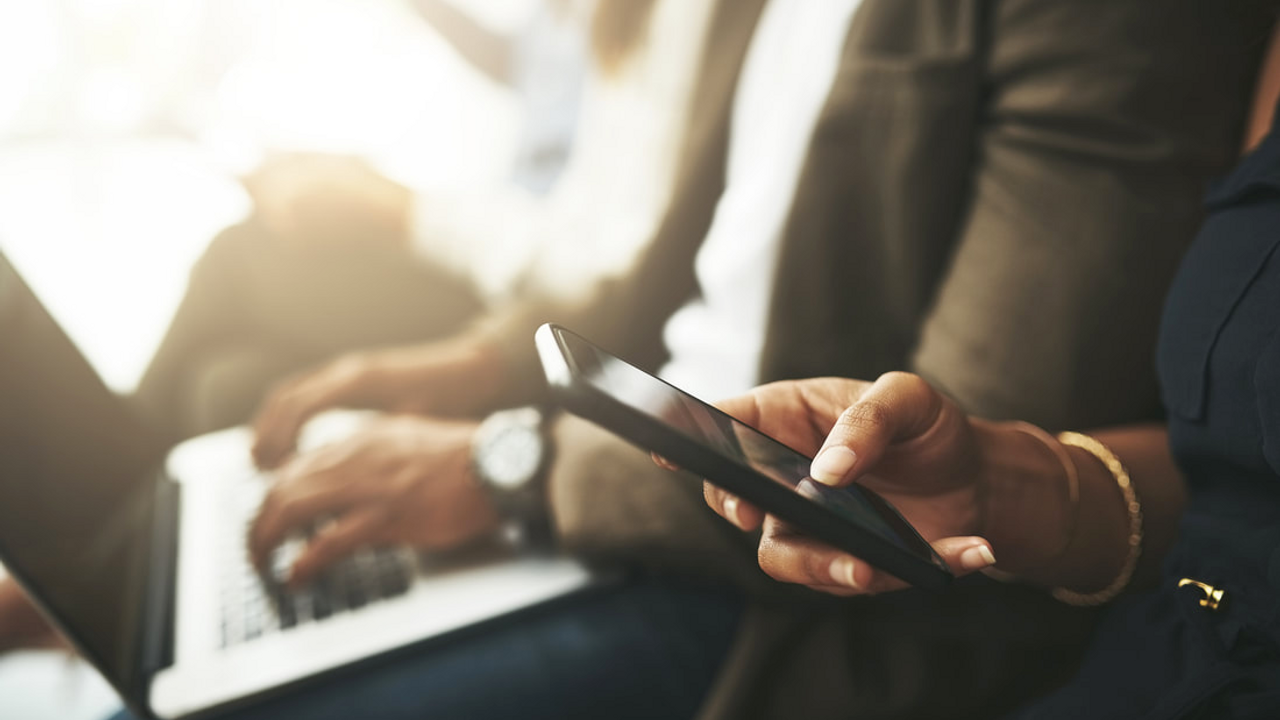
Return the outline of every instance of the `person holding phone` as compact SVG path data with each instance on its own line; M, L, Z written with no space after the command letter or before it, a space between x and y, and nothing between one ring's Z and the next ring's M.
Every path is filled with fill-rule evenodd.
M1211 213L1178 273L1162 317L1157 362L1169 422L1051 435L1026 423L994 422L964 414L952 401L916 374L889 373L872 382L827 378L774 383L720 404L726 412L817 455L809 471L816 481L839 488L864 481L882 491L941 551L956 535L977 535L989 542L1000 578L1046 588L1062 602L1080 605L1109 604L1082 667L1070 683L1015 715L1027 718L1089 718L1278 717L1280 711L1280 316L1280 122L1207 198ZM764 529L759 548L760 568L776 579L839 595L885 593L905 585L861 560L799 534L708 483L705 497L712 508L743 530ZM1280 78L1280 54L1274 53L1266 73Z

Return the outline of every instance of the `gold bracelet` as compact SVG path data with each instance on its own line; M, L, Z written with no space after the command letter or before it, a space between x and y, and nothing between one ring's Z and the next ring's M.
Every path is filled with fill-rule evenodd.
M1035 438L1052 452L1064 470L1070 507L1070 516L1064 543L1061 549L1045 561L1045 565L1051 565L1066 554L1079 526L1079 484L1078 469L1063 444L1055 440L1049 433L1037 426L1023 421L1015 421L1010 423L1011 428Z
M1129 530L1127 555L1118 575L1108 586L1094 593L1080 593L1063 588L1052 589L1052 597L1067 604L1079 606L1096 606L1110 601L1123 592L1132 579L1140 557L1143 537L1143 519L1141 505L1128 473L1117 456L1102 443L1090 436L1073 432L1059 433L1057 440L1063 444L1081 448L1098 458L1112 475L1123 496L1128 517Z

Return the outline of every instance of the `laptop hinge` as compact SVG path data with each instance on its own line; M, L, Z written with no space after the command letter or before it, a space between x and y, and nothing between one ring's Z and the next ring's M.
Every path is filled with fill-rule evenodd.
M156 495L153 536L146 589L145 612L141 626L142 633L141 662L144 677L148 681L159 670L173 664L178 518L181 487L161 472L156 484Z

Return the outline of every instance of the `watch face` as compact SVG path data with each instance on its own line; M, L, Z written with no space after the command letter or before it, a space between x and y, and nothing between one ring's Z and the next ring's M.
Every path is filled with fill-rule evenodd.
M544 450L544 441L536 429L523 426L508 426L499 430L482 448L477 459L478 466L488 483L500 489L517 490L532 481L538 472Z

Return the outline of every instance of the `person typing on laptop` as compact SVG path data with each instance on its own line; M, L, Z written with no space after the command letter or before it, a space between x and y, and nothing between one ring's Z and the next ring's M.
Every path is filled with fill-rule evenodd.
M349 158L285 156L265 164L247 183L255 199L255 212L246 222L222 232L193 271L186 297L132 400L152 426L171 442L247 420L268 380L353 347L385 346L455 332L481 304L475 289L433 264L419 268L406 251L411 211L405 190ZM554 174L558 185L545 201L545 223L508 220L507 225L534 225L529 234L552 234L576 223L590 225L596 215L628 219L618 231L601 234L600 243L625 245L670 192L666 178L678 155L685 106L698 76L704 44L713 43L716 58L726 55L726 46L707 27L714 2L543 2L535 28L542 36L497 60L519 66L501 69L504 74L539 74L544 83L580 79L554 77L556 64L577 65L573 58L587 38L571 37L575 32L590 36L592 69L581 113L575 95L553 92L558 101L535 103L561 119L529 130L515 174L543 192ZM548 136L552 130L564 134L565 116L582 115L583 138L565 172L560 172L563 137ZM416 5L431 21L457 28L461 13L441 0ZM19 602L20 596L9 584L15 610L0 614L27 629L36 616ZM630 191L617 193L617 183L601 179L614 173L627 177ZM611 138L628 134L633 140L624 153ZM531 64L526 51L555 55ZM727 47L728 64L740 51Z
M341 589L334 593L332 586L335 579L344 579L354 559L356 565L366 564L361 561L367 553L363 550L332 564L309 586L286 594L272 584L276 576L275 567L263 568L266 582L260 582L240 572L243 568L233 567L228 574L235 579L229 583L229 593L214 589L217 595L235 595L249 601L242 610L234 612L219 632L221 640L214 638L215 644L222 642L227 653L236 654L241 648L273 642L272 638L282 635L301 636L309 634L315 637L325 633L323 627L341 624L345 618L361 614L348 611L361 604L371 604L372 597L363 594L359 598L345 597ZM745 46L751 25L759 8L759 3L726 2L722 3L691 3L679 1L659 3L664 9L655 9L655 21L661 23L661 57L656 57L653 62L627 66L627 70L639 73L636 77L654 86L645 88L659 94L679 93L681 87L692 82L692 78L681 73L679 78L670 77L672 69L682 67L684 59L691 64L697 61L702 31L715 8L725 32L708 32L706 55L715 59L717 80L722 84L728 84L736 72L737 62ZM490 606L497 609L479 613L467 611L476 622L520 608L521 602L512 603L508 598L528 593L528 587L546 587L549 578L540 572L537 577L528 577L514 586L504 585L495 586L487 596L475 597L455 597L448 607L418 608L411 620L441 615L452 615L465 608ZM691 682L682 681L667 694L646 693L651 699L649 705L641 705L634 710L640 717L646 714L645 707L671 709L696 704L719 658L717 654L701 663L706 667L701 673L702 679ZM208 701L209 687L222 684L217 678L218 673L205 673L205 687L189 687L186 692L168 694L187 706L193 706L193 698L202 696ZM468 673L455 669L452 674L438 674L441 688L455 688L467 685L459 680L464 677L480 678L482 673L474 672ZM654 638L660 633L640 633L625 640L634 644L639 653L658 654L654 649ZM184 507L219 503L218 499L205 494L202 490L184 490ZM238 663L246 669L243 673L260 676L278 674L273 666L263 667L255 662ZM316 654L327 654L335 646L359 645L364 639L357 631L351 640L340 642L330 642L326 648L313 648ZM582 576L580 569L561 576L562 588L574 589ZM234 559L237 554L234 550L243 548L243 528L237 525L235 538L225 555ZM683 601L695 599L693 594L672 594L654 595L661 601L674 606L673 596ZM449 558L431 558L430 567L452 570L453 552ZM634 110L634 95L629 92L619 91L615 100ZM660 668L670 677L685 673L692 667L691 661L682 668L674 666ZM659 60L672 66L665 70L666 75L650 72ZM299 534L320 530L323 535L322 523L308 523ZM690 43L687 52L675 53L672 45L675 41ZM232 477L247 473L248 469L231 466L225 474ZM582 632L572 627L559 630L562 636L582 636ZM262 692L224 696L222 700L234 701L250 695L258 697ZM671 114L668 120L675 121L681 114L674 109L663 105L662 112ZM441 692L431 693L431 700L438 709L443 701ZM687 613L683 613L675 620L690 627L692 622ZM519 694L514 692L505 701L514 706L521 702ZM394 636L407 639L406 625L402 622ZM254 681L260 691L272 692L268 683ZM454 656L449 663L450 667L467 665ZM100 665L109 676L120 668ZM631 588L631 598L643 593L643 588ZM137 693L121 693L136 703L138 699ZM153 686L172 686L161 677ZM632 613L632 620L644 620L643 613ZM378 605L382 607L399 603L398 598ZM629 119L633 122L643 122L642 118L633 114ZM548 564L564 569L563 562L556 561ZM692 660L696 658L700 651L685 654ZM578 612L575 616L590 617L591 612ZM582 663L581 667L589 667L596 661L593 657L589 663ZM434 588L428 595L439 595L439 588ZM558 716L553 708L548 708L549 716ZM727 622L732 620L734 616L728 615L724 632L728 632ZM600 692L607 692L611 686L602 685ZM625 34L632 34L633 28L623 28ZM198 596L202 593L198 590L185 595ZM200 472L197 467L197 474L207 477L210 472ZM646 131L657 132L657 128L646 126ZM627 3L633 10L640 4ZM667 632L677 638L681 632ZM712 113L718 103L711 101ZM632 690L641 681L631 682ZM41 597L47 607L49 598ZM184 568L192 563L179 562ZM248 680L244 677L232 679L238 681ZM547 643L548 648L560 643ZM305 602L296 602L299 598L306 598ZM295 548L299 543L295 539L292 544ZM291 662L300 658L289 656ZM288 553L276 553L277 558ZM265 601L266 616L262 615ZM248 460L247 450L242 458ZM495 598L501 599L495 607ZM530 666L526 658L524 667ZM561 652L562 660L568 657ZM204 560L194 564L206 564ZM350 659L358 659L353 653ZM655 621L662 615L660 610ZM27 613L26 618L35 616ZM379 632L386 632L385 626Z

